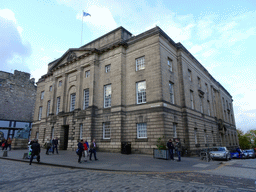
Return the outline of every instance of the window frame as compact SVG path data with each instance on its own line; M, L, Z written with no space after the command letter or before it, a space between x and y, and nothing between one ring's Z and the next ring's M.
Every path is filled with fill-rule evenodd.
M50 112L50 108L51 100L48 100L47 103L47 118L49 116Z
M174 95L174 83L170 82L169 83L170 98L170 102L171 104L175 104Z
M52 92L52 84L49 88L49 92Z
M111 107L112 97L112 89L111 84L107 84L109 85L104 85L104 108L110 108ZM107 87L110 87L110 98L108 94L108 96L106 96L106 91Z
M145 80L143 81L136 82L136 103L138 104L142 104L147 103L146 94L146 85L146 81ZM142 83L145 82L145 90L144 88L145 91L143 92L139 92L141 93L141 102L139 102L139 96L140 98L139 94L138 89L140 83ZM145 93L144 95L143 93L144 93Z
M90 76L90 70L86 70L88 71L85 71L85 78L89 78Z
M110 122L104 122L102 123L103 133L103 139L111 139L111 131ZM108 131L110 132L106 134L106 130L107 131ZM107 137L108 135L107 134L109 134L109 137Z
M79 125L79 136L80 140L83 139L83 124L81 122Z
M188 77L190 82L192 82L192 72L189 68L188 70Z
M40 99L43 100L44 99L44 95L45 91L42 91L41 94Z
M194 128L194 132L195 144L198 144L197 129L198 128Z
M177 138L177 123L173 123L173 138Z
M43 107L41 105L39 108L38 120L41 120L42 118L42 111Z
M167 60L167 64L169 67L169 71L172 72L173 72L173 60L169 58Z
M144 70L145 68L145 56L141 56L143 57L136 58L136 71ZM143 64L142 62L143 59Z
M58 87L61 87L62 85L62 81L61 79L58 83Z
M191 107L194 111L195 108L194 103L194 99L193 92L194 91L190 90L190 95Z
M89 106L89 88L85 89L84 90L84 97L83 106L83 110L87 109ZM88 93L87 95L85 94Z
M147 123L137 123L136 128L137 126L137 139L143 139L147 138ZM140 132L144 131L144 136L139 136L143 134ZM144 129L146 130L139 130L141 129L145 128ZM143 127L140 127L141 126Z
M61 111L59 111L60 107L60 103L61 97L57 97L56 106L56 115L59 115L57 114Z
M75 109L76 93L72 93L71 95L70 93L70 112L74 111Z
M105 73L106 73L110 72L111 68L111 64L107 64L109 65L105 65Z
M204 113L203 104L203 97L199 96L200 112L203 113Z

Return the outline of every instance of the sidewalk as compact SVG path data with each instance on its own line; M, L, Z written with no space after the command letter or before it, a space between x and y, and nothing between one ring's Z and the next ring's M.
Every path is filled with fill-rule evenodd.
M69 151L63 150L59 151L59 155L56 154L52 155L45 155L46 150L44 148L41 153L41 160L40 164L55 166L74 168L87 169L96 170L117 171L140 172L175 172L196 171L200 171L214 169L220 166L221 161L214 161L208 162L202 161L197 157L182 157L180 162L168 160L158 159L154 159L152 155L136 154L124 155L126 154L117 153L97 152L97 158L100 160L95 161L93 156L91 162L88 157L86 162L79 164L78 161L78 157L74 151ZM23 159L23 154L28 152L28 150L13 150L8 152L8 157L3 157L3 151L0 151L0 159L13 160L26 162L30 163L28 159ZM37 163L36 159L34 159L32 165Z

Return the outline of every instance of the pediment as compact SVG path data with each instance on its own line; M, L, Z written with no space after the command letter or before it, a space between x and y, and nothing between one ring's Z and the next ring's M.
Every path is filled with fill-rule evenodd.
M60 57L60 58L55 61L53 62L55 62L49 70L50 71L52 71L57 68L66 64L80 59L81 57L81 56L92 53L93 52L97 51L96 49L84 48L72 48L68 50Z

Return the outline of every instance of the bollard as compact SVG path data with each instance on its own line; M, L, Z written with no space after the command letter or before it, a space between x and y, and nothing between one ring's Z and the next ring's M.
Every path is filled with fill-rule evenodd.
M3 157L7 157L8 155L8 154L7 150L4 150L3 155Z

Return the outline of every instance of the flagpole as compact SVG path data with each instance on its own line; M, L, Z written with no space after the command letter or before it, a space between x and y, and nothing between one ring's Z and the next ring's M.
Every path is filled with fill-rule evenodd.
M81 39L81 47L82 45L82 41L83 29L83 12L85 11L82 11L82 26Z

